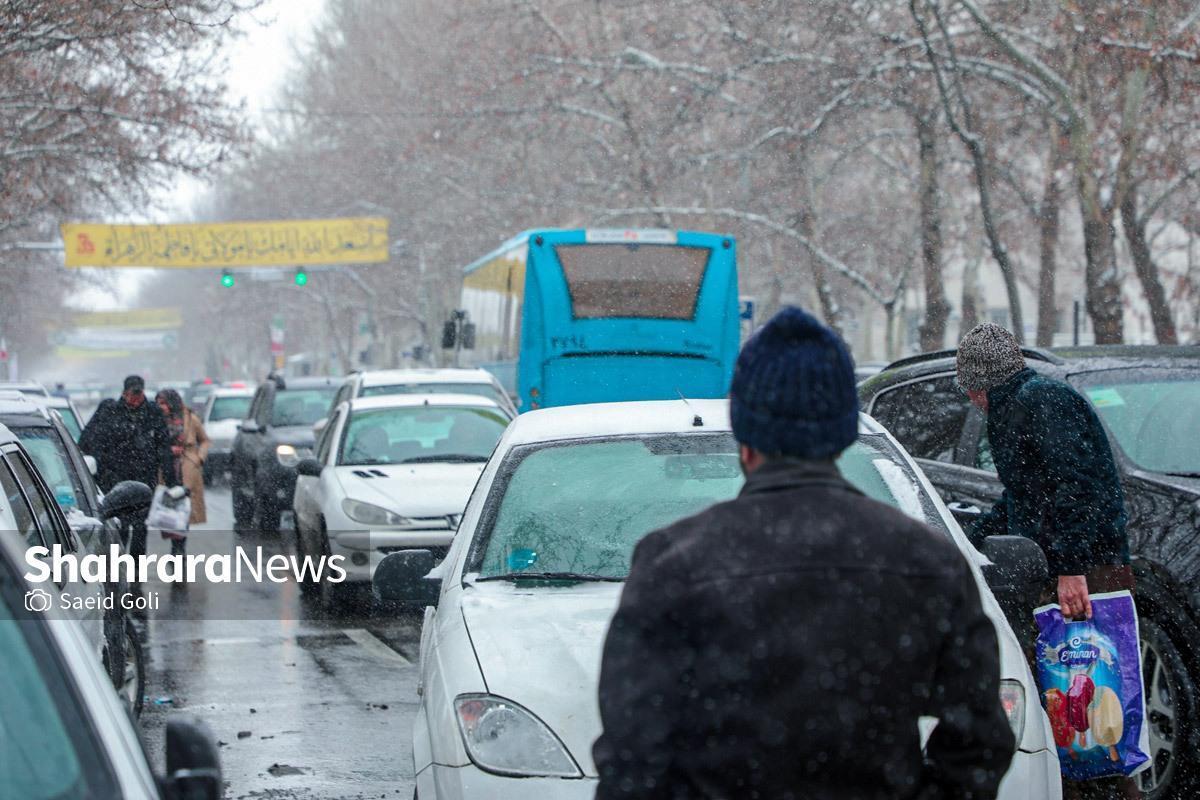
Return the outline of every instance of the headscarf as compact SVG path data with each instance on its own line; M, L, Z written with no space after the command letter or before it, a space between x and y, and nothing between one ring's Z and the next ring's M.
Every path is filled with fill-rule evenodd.
M165 400L172 417L182 418L184 409L184 406L181 395L174 389L167 388L161 390L156 394L155 401L157 403L161 400Z

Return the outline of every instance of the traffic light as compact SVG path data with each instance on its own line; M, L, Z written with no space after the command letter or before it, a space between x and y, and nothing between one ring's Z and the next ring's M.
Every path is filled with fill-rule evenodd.
M233 273L229 270L223 270L221 277L221 285L226 288L232 288L236 282Z
M294 281L295 285L303 287L308 283L308 276L306 271L302 268L297 268L294 273Z

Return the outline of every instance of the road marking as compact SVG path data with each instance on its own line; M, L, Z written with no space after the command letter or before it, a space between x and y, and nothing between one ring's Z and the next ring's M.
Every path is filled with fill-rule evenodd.
M365 629L346 629L342 632L349 638L358 644L364 649L381 660L390 661L396 661L405 666L411 666L411 662L401 654L386 644L382 639Z

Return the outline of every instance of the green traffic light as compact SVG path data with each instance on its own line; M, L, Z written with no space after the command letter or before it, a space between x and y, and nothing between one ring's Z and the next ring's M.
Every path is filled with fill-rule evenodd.
M221 285L226 288L232 288L236 282L233 274L227 271L222 273L221 280Z
M296 270L294 277L294 281L297 286L305 286L309 280L306 272L302 270Z

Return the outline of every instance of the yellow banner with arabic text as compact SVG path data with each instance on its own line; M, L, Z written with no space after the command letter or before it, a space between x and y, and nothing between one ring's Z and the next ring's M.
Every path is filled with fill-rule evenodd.
M332 219L149 225L116 225L85 223L69 223L61 225L67 267L231 268L383 262L389 258L388 220L380 217L330 218Z

